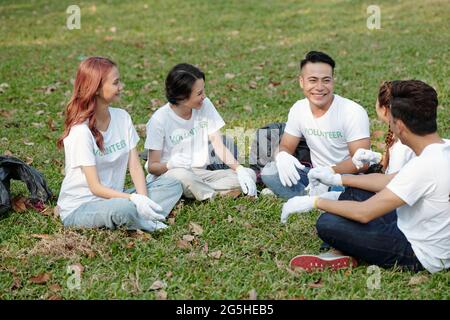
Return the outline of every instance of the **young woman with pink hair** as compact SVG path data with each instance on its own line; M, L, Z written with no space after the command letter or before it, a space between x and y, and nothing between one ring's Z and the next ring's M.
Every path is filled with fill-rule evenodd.
M151 183L146 182L144 172L140 163L136 147L139 139L130 116L125 110L111 107L110 104L118 102L123 87L117 66L113 61L102 57L90 57L81 62L76 75L73 95L66 108L64 132L57 142L59 148L64 147L65 157L65 177L61 187L57 208L65 227L104 227L112 229L122 226L132 230L139 229L146 231L152 231L167 227L163 222L181 196L182 192L181 184L176 180L168 177ZM124 185L128 167L135 189L124 191Z

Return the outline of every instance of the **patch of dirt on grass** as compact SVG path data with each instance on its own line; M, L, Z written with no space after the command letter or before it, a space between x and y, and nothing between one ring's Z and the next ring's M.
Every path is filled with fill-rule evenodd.
M27 255L50 256L59 259L59 258L68 259L76 259L80 256L86 256L93 259L97 254L104 256L105 254L98 245L93 243L92 238L88 238L85 236L72 230L64 230L63 232L51 235L38 241L32 249L27 252Z

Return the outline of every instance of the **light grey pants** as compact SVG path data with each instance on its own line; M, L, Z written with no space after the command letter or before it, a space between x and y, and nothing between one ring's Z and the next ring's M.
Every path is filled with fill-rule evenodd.
M237 189L241 190L240 184L236 173L233 169L217 170L209 170L198 168L185 169L183 168L174 168L165 173L160 177L169 177L177 179L181 182L183 189L183 195L188 198L193 198L197 200L205 200L213 197L218 193ZM256 174L252 177L255 182L256 180Z

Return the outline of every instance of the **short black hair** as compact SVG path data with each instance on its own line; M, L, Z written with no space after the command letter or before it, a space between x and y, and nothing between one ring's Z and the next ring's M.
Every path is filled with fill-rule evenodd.
M391 92L392 95L390 108L393 119L400 119L408 128L413 133L422 136L433 133L437 131L437 113L438 101L437 92L429 85L419 80L406 80L404 81L393 81Z
M168 74L165 81L165 91L167 99L171 104L178 105L180 101L184 100L189 98L192 92L192 88L195 82L199 79L205 80L205 74L198 68L190 64L182 63L178 64L171 69Z
M325 53L318 51L311 51L309 52L308 52L303 60L301 60L300 65L300 70L309 62L313 63L317 63L322 62L320 63L325 63L331 66L334 73L335 63L335 61L328 55Z

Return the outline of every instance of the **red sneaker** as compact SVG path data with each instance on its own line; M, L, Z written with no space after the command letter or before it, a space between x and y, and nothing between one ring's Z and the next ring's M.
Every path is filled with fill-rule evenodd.
M357 266L357 262L354 258L349 256L333 255L323 255L319 256L313 255L298 255L291 259L289 264L291 269L295 270L297 268L308 272L321 271L328 268L328 269L335 270L349 268Z

